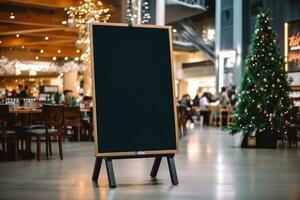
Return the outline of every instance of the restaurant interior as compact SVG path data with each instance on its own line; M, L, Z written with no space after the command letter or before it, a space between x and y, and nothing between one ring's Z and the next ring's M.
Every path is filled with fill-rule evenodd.
M20 199L23 193L25 199L43 199L43 192L50 192L46 199L84 199L87 195L87 199L153 199L196 199L201 195L205 199L211 199L208 191L213 191L213 199L243 199L243 192L248 192L249 199L268 199L268 194L260 188L262 182L273 184L271 178L279 170L279 166L291 172L284 171L288 177L276 177L277 182L293 179L290 183L273 193L272 197L285 197L290 194L291 199L300 198L299 191L300 162L298 145L300 140L299 123L293 140L287 136L280 139L280 150L263 150L262 155L251 144L253 136L247 138L249 149L236 149L243 141L242 136L228 136L226 128L234 123L235 110L239 98L238 89L235 84L230 83L225 87L221 87L217 61L222 53L216 55L216 0L166 0L160 1L136 0L0 0L0 150L0 171L5 168L3 174L12 173L12 186L5 192L9 177L2 181L0 176L0 188L4 185L4 191L0 190L0 199ZM93 151L95 139L95 118L92 72L93 65L90 26L92 22L109 23L129 23L130 19L135 24L154 24L171 26L173 50L172 55L174 78L174 92L178 134L180 146L178 160L178 173L183 183L189 183L190 188L169 188L165 180L139 179L145 182L139 185L130 178L137 174L144 176L146 172L139 169L148 162L139 161L129 164L122 160L116 165L120 167L120 182L129 179L133 184L120 184L121 190L111 194L106 180L101 180L98 186L90 184L90 176L94 162ZM43 186L49 187L49 191L42 189L31 197L30 192L38 190L39 186L35 185L31 188L23 185L27 181L31 183L36 181ZM194 173L196 178L200 178L207 188L198 191L198 180L193 179ZM159 7L162 1L164 8L163 23L160 23L161 15ZM32 180L24 174L17 178L21 173L23 163ZM166 180L169 172L163 170L161 175ZM297 96L297 115L299 119L299 97ZM255 184L247 182L255 176ZM7 173L9 167L17 171ZM121 120L116 112L116 123ZM260 174L264 174L265 170L270 170L259 179ZM240 181L244 187L235 186ZM285 160L271 156L275 154ZM236 175L234 171L246 173ZM262 164L256 168L256 161ZM120 96L120 106L124 106ZM64 182L69 188L63 187ZM202 97L205 97L204 107ZM152 188L159 187L160 191ZM116 84L123 85L116 80ZM85 194L86 189L90 194Z

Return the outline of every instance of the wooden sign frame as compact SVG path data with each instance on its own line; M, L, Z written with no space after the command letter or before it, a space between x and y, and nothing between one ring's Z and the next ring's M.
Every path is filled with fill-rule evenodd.
M131 156L135 156L167 154L173 154L178 153L179 149L179 144L178 123L177 114L176 104L177 106L175 95L175 89L174 68L173 57L172 30L172 26L143 25L133 25L132 27L142 28L161 29L167 29L169 33L170 56L172 85L173 100L175 127L176 149L172 150L162 150L142 151L138 151L118 152L102 153L98 152L99 148L98 147L98 135L97 124L97 120L102 120L97 118L96 110L100 108L97 106L96 101L97 96L95 90L95 83L94 76L95 78L94 69L94 63L93 40L93 26L98 25L105 26L109 26L128 27L128 24L122 23L90 23L89 29L91 36L90 44L91 44L91 54L92 67L91 65L92 79L93 108L94 132L94 139L95 157L110 157Z

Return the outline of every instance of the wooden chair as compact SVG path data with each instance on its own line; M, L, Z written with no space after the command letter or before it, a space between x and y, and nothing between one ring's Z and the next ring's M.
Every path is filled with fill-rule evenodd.
M45 127L40 129L33 129L27 130L27 133L29 133L31 138L34 137L36 138L37 148L37 160L39 161L41 157L41 142L45 140L46 146L46 157L48 160L48 150L50 151L50 155L52 155L51 142L58 142L59 152L61 161L63 159L62 140L64 133L63 127L64 121L64 108L61 106L44 105L43 107L43 111L42 112L45 118ZM53 139L58 139L56 140L51 140Z
M187 134L187 130L186 126L188 119L188 115L187 111L188 112L186 107L184 106L177 106L177 112L178 124L178 128L180 136L181 137Z
M88 136L90 141L93 141L94 136L93 138L94 123L93 118L94 118L93 115L93 109L91 106L90 111L91 112L88 112L90 122L89 123L89 136Z
M76 128L77 132L76 137L74 137L78 140L76 141L80 141L82 125L80 115L80 107L70 107L68 106L64 107L64 120L65 134L67 130L68 125L70 128L71 126L74 133L75 136L75 132L74 128Z
M209 108L210 112L210 116L209 125L211 126L215 125L216 126L220 126L221 124L221 119L220 106L216 105L218 106L210 106Z
M17 160L18 158L18 139L15 130L8 130L7 127L7 122L9 111L9 106L7 105L0 105L0 140L2 144L2 148L4 153L7 151L9 142L10 143L12 143L13 147L13 154L14 160Z
M231 126L233 123L234 114L232 106L227 106L226 108L222 108L220 112L221 114L221 126Z

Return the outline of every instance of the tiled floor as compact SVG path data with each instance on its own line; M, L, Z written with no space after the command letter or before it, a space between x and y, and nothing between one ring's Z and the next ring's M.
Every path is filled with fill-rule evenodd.
M92 185L91 176L94 162L92 142L71 143L67 141L64 145L64 153L65 159L61 161L57 152L57 146L54 150L54 154L51 159L38 162L34 160L13 162L0 162L0 199L44 200L51 199L104 199L137 200L182 199L186 200L195 199L207 200L212 199L235 199L239 200L246 199L263 199L282 200L287 199L300 200L300 149L278 149L274 150L260 149L242 149L238 148L239 136L233 137L225 134L217 128L195 128L187 137L182 139L180 143L180 152L176 157L176 162L179 185L172 187L166 162L164 160L158 174L157 182L151 181L149 175L153 159L114 160L115 173L118 186L116 189L109 189L104 166L101 170L99 186Z

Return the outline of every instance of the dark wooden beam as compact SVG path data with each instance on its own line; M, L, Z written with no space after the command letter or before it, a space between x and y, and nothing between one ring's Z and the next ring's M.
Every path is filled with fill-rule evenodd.
M50 41L47 41L43 38L45 37L28 36L20 35L20 37L18 38L14 36L4 36L0 37L1 44L0 45L0 46L5 47L11 47L35 45L50 45L54 44L75 43L76 40L72 39L58 39Z
M0 36L8 35L25 34L39 33L40 34L44 32L53 32L60 31L56 33L60 35L61 35L62 31L71 32L71 34L77 34L76 31L78 30L74 29L67 28L51 27L44 27L30 26L14 24L14 25L3 23L1 24L0 25Z
M36 10L30 10L26 9L20 10L19 9L15 11L13 10L1 10L0 15L0 22L12 24L16 24L34 26L45 27L66 28L67 28L66 25L62 25L62 21L66 19L65 15L64 10L54 10L50 11L40 10L34 9ZM10 19L10 15L12 11L14 13L15 19Z
M79 1L77 0L4 0L2 1L7 2L15 4L34 6L42 7L59 8L64 8L72 6L75 6L79 4Z

